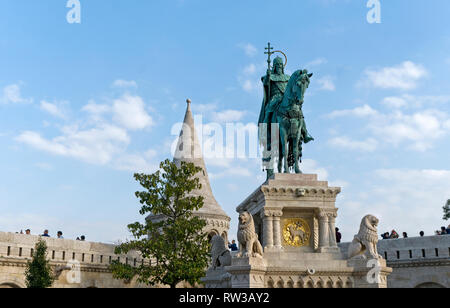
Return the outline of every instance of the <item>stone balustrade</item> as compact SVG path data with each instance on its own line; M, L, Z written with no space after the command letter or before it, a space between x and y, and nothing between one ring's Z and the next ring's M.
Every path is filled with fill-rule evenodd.
M117 260L122 263L137 266L144 264L149 265L151 261L143 259L137 251L121 255L114 254L115 245L108 244L43 237L47 245L47 258L54 269L74 266L74 262L79 263L79 267L81 279L80 283L70 283L62 272L54 284L54 287L62 288L81 287L144 287L135 281L125 282L113 279L112 274L109 267L113 260ZM27 261L31 259L36 243L39 239L39 236L28 235L0 232L0 287L25 287L25 279L24 272ZM67 269L62 271L66 274Z
M397 239L379 240L377 247L380 255L387 260L387 265L393 269L393 273L388 278L388 287L401 288L405 287L409 288L422 287L445 287L450 288L450 235L439 236L418 237L403 239ZM338 245L345 257L347 253L348 247L350 243L342 243Z
M138 265L145 262L137 252L131 252L126 255L117 255L114 253L115 245L99 243L70 240L65 239L49 238L43 237L47 245L47 257L51 262L63 263L71 260L75 260L85 265L97 265L108 266L114 260L118 260L123 263L127 263L131 265ZM39 236L17 234L0 232L0 260L7 258L21 260L31 259L32 253L36 243L39 239Z
M418 237L402 239L397 239L379 240L378 245L378 253L389 262L417 259L425 259L448 258L450 257L450 235L444 235L442 236L438 236ZM347 253L349 243L341 243L339 245L343 253Z

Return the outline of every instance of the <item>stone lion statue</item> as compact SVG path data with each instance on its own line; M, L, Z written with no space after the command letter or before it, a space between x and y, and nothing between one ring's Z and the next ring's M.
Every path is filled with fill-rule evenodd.
M211 255L212 261L211 268L215 270L215 269L220 268L231 265L231 255L230 251L226 248L224 239L220 236L216 235L211 239Z
M254 221L252 215L246 211L239 214L239 218L238 235L238 239L240 248L240 252L238 253L237 257L255 257L262 258L263 250L261 245L258 239L258 236L255 231Z
M364 259L368 258L373 259L381 259L382 257L378 254L377 249L378 237L377 228L379 221L375 216L371 215L366 215L361 222L359 233L355 235L354 239L350 245L348 251L348 259L359 257Z

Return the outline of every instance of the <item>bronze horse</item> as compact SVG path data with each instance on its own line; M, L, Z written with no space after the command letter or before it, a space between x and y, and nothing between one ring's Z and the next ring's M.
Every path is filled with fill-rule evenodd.
M302 107L306 90L309 86L311 78L314 74L308 74L308 70L297 70L291 77L289 81L282 101L274 113L272 123L277 123L279 126L279 135L280 139L279 146L279 151L278 170L281 174L284 164L284 173L290 173L290 168L294 168L296 174L302 173L299 166L302 155L302 144L315 140L308 133L302 110Z

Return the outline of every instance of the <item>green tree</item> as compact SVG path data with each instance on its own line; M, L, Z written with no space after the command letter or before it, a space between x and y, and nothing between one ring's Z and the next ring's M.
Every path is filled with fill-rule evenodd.
M450 218L450 199L449 199L446 204L443 208L444 214L443 219L445 220L449 220Z
M139 251L144 258L152 260L151 264L141 264L136 267L115 261L111 266L114 278L128 281L137 276L137 281L152 286L160 284L167 285L174 289L181 282L187 282L193 285L200 282L200 278L205 277L205 270L208 266L210 246L207 237L203 230L206 225L204 220L193 215L193 212L203 207L203 196L194 197L189 193L202 187L196 175L204 170L191 163L182 162L180 167L168 160L160 164L160 170L151 175L141 174L135 174L134 177L146 190L134 193L142 205L140 212L141 216L151 214L160 218L156 221L147 220L144 225L138 222L128 225L128 229L132 234L134 239L116 247L115 254L123 254L132 251Z
M51 287L55 279L50 264L49 260L46 259L47 247L46 242L41 239L36 243L34 252L32 258L32 260L27 262L25 273L26 279L26 284L28 288L47 288Z

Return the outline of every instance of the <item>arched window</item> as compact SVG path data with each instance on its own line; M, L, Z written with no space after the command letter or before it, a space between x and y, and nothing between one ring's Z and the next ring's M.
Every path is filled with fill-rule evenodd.
M415 287L416 288L445 288L445 287L437 283L431 282L425 282L427 283L423 283Z
M2 283L4 284L0 284L0 289L3 289L8 288L6 289L13 288L19 288L21 287L13 283Z

